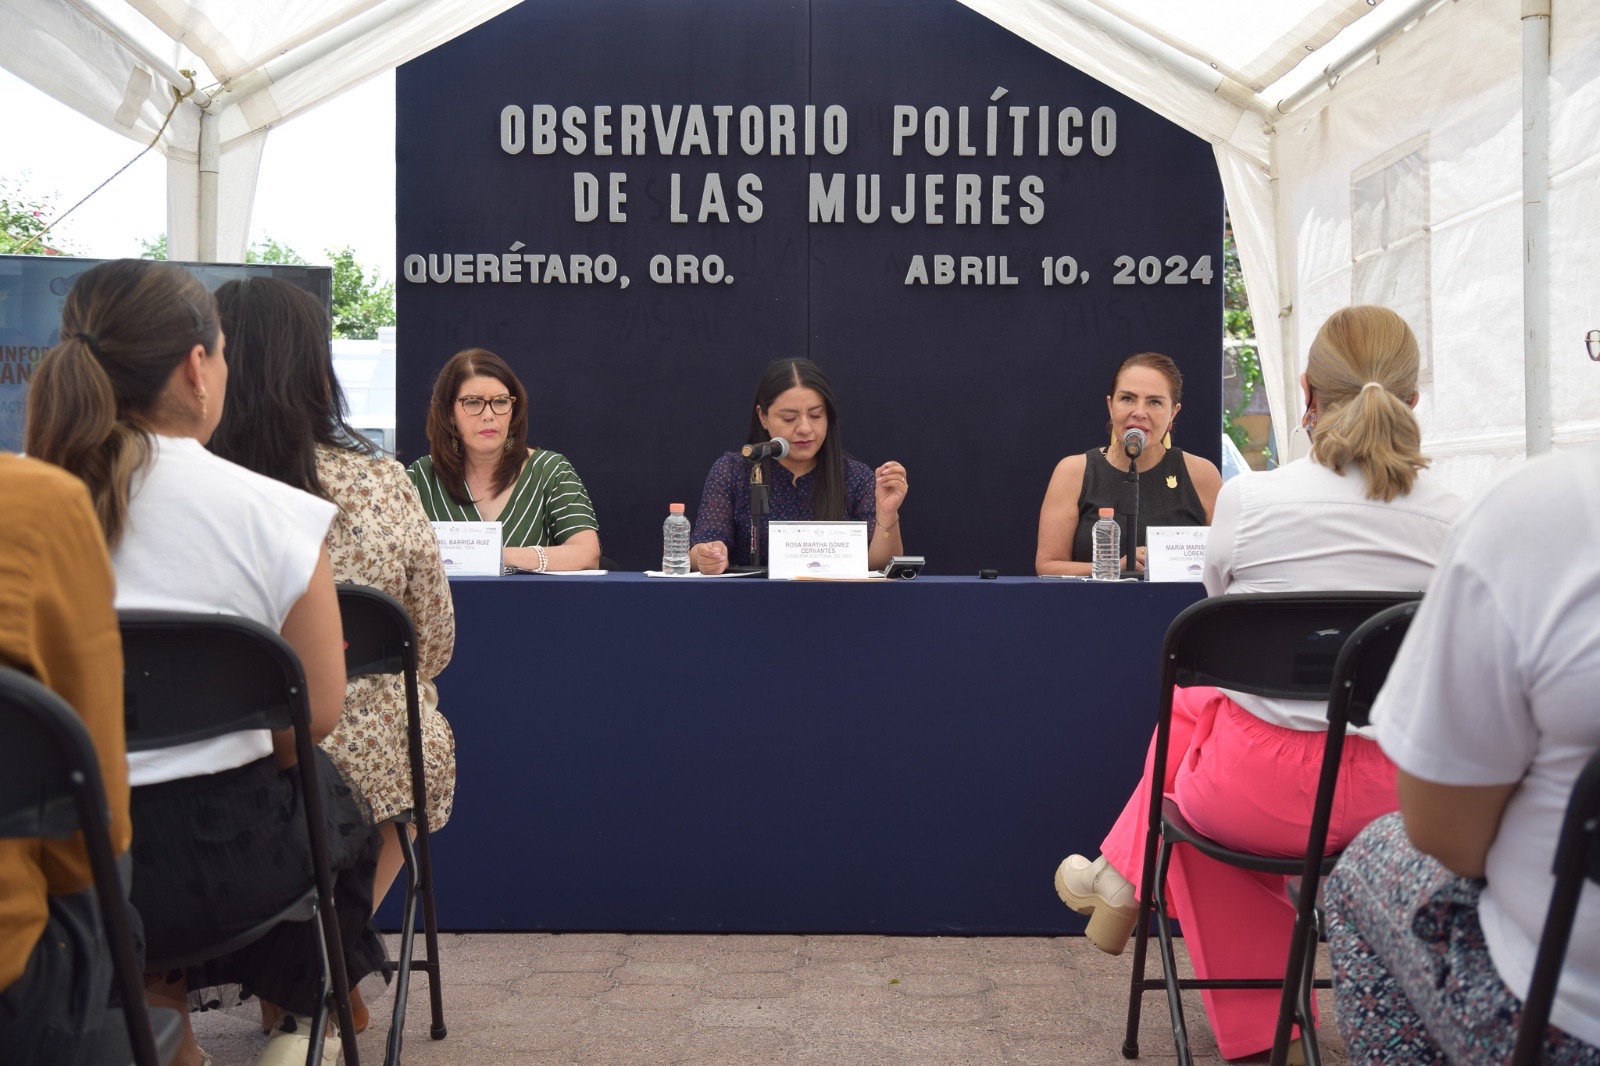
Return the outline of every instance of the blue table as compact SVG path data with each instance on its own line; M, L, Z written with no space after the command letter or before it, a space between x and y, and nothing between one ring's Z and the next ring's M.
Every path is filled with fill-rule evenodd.
M452 580L458 627L455 657L440 679L441 705L458 738L459 783L454 819L433 839L440 920L450 930L813 932L913 934L1055 934L1082 930L1050 887L1054 866L1070 850L1092 855L1138 777L1155 717L1158 646L1170 618L1204 594L1199 584L1099 585L1039 579L922 578L894 583L771 582L753 578L672 581L618 573L596 578L533 577Z

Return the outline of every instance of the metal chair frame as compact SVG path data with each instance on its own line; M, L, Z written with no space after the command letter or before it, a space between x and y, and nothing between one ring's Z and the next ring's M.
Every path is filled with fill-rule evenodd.
M1246 594L1211 597L1187 608L1170 624L1162 647L1158 719L1148 821L1138 899L1139 906L1123 1056L1137 1059L1141 1004L1145 991L1165 990L1179 1064L1192 1063L1181 996L1188 989L1263 989L1283 987L1283 975L1255 978L1179 978L1166 893L1166 876L1173 848L1180 842L1215 860L1241 868L1288 877L1303 871L1304 857L1267 857L1229 849L1197 832L1163 794L1163 771L1168 759L1173 688L1210 685L1267 697L1312 700L1327 699L1335 660L1347 637L1374 613L1420 596L1417 592L1361 591ZM1164 972L1159 979L1145 977L1152 916ZM1322 871L1330 869L1336 855L1321 859ZM1315 1053L1314 1031L1308 1030L1307 1047Z
M412 808L394 817L406 872L399 959L385 967L397 975L392 1019L386 1052L386 1066L395 1066L400 1059L411 972L418 969L429 976L432 1040L442 1040L448 1033L443 1014L437 925L427 813L427 791L422 749L416 630L407 610L399 601L379 589L348 583L337 586L345 637L347 676L352 679L372 675L403 674L407 712L407 737L412 790ZM420 960L413 955L419 898L423 917L425 955ZM415 842L405 830L407 824L416 826Z
M303 668L296 653L278 633L249 619L225 615L146 610L119 611L125 663L125 693L129 752L163 748L248 730L292 728L313 878L302 896L253 928L198 952L146 961L152 971L174 969L220 956L255 940L281 921L315 921L322 979L318 1005L312 1019L308 1066L319 1065L330 1008L337 1012L346 1066L360 1066L341 937L332 904L333 882L326 846L321 798L316 779L309 699Z
M1542 1057L1549 1017L1579 902L1586 883L1600 884L1600 752L1590 757L1575 783L1563 822L1552 867L1555 877L1551 899L1534 964L1510 1066L1534 1066Z
M1368 725L1371 709L1419 606L1414 600L1383 610L1359 626L1346 640L1335 662L1328 704L1328 731L1305 857L1294 893L1296 916L1270 1066L1285 1066L1295 1023L1304 1033L1313 1031L1312 1004L1316 948L1323 931L1319 894L1320 879L1326 866L1327 837L1347 728ZM1306 1040L1307 1066L1320 1065L1320 1048L1314 1040Z
M182 1017L173 1009L148 1009L122 881L117 871L109 833L109 809L92 739L78 714L60 696L20 670L0 666L0 832L0 838L36 837L65 840L81 830L102 924L110 950L114 985L124 1006L118 1011L109 1011L101 1029L90 1035L83 1050L94 1064L133 1063L137 1066L162 1066L174 1056L182 1036Z

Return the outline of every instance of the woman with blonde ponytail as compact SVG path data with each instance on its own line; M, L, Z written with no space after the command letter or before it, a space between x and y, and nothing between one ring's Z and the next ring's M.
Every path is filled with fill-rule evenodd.
M163 262L124 260L98 265L79 277L65 300L60 342L42 361L31 382L25 440L29 454L63 467L86 482L112 553L117 606L242 615L282 633L304 664L316 740L332 732L342 710L345 684L341 626L329 557L323 543L336 509L331 503L220 459L204 449L222 417L228 374L217 307L210 293L187 271ZM259 731L130 755L133 874L131 895L152 957L178 955L250 928L300 894L310 865L297 799L292 735ZM305 1062L310 1039L306 1019L317 1003L319 966L310 923L284 923L245 950L176 975L151 975L145 984L150 1001L184 1011L190 988L234 983L289 1011L257 1063ZM370 923L372 878L378 846L355 796L327 756L316 752L338 913L351 983L382 965L385 948ZM203 1058L188 1030L176 1061L196 1066ZM324 1046L324 1062L336 1062L339 1044L331 1039Z
M1216 499L1204 570L1207 593L1425 589L1463 502L1428 476L1415 414L1419 352L1413 332L1393 310L1359 305L1334 312L1312 341L1304 376L1311 455L1268 472L1242 475L1224 484ZM1263 854L1293 855L1305 847L1326 732L1326 703L1274 699L1193 686L1174 693L1168 765L1162 768L1164 788L1196 829L1231 848ZM1173 854L1167 882L1172 913L1180 919L1198 977L1245 978L1282 971L1294 920L1281 879L1224 866L1180 847ZM1057 894L1073 909L1091 916L1087 936L1105 951L1120 953L1134 925L1153 768L1146 757L1145 774L1094 860L1071 854L1056 871ZM1348 740L1341 763L1340 798L1329 833L1329 848L1339 850L1373 819L1396 809L1395 768L1363 728ZM1235 1060L1271 1046L1280 996L1276 990L1204 990L1202 996L1222 1057Z

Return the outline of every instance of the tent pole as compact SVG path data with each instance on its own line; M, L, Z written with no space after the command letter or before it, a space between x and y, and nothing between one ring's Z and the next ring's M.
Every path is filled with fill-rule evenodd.
M220 167L220 150L217 116L207 107L200 112L197 203L198 254L201 262L218 263L218 179Z
M1293 429L1299 423L1303 408L1299 385L1297 342L1295 322L1296 287L1295 244L1283 200L1282 168L1278 155L1278 135L1275 129L1268 134L1271 164L1270 179L1278 297L1277 320L1280 347L1281 399L1277 410L1282 412L1283 420L1274 419L1274 433L1280 465L1290 460L1288 445ZM1266 323L1258 323L1256 328L1259 333Z
M1386 14L1393 11L1395 15L1384 26L1352 46L1344 56L1326 67L1321 78L1312 81L1275 105L1275 110L1283 115L1291 114L1312 99L1332 88L1346 72L1370 58L1390 40L1404 32L1412 20L1422 17L1436 4L1444 0L1404 0L1403 6L1397 9L1385 6ZM1389 0L1392 5L1400 0Z
M1548 204L1549 180L1548 87L1550 64L1550 0L1522 0L1523 190L1524 263L1523 268L1525 411L1525 454L1530 457L1550 452L1553 438L1549 327L1549 285L1550 281Z

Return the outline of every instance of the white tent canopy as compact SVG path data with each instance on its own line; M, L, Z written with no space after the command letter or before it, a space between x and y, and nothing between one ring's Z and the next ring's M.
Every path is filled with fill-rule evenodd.
M168 161L168 242L172 257L205 261L242 261L247 244L251 206L267 131L380 72L430 50L514 5L516 0L148 0L7 0L0 14L0 65L98 123L147 145L154 141Z
M1600 322L1593 244L1600 216L1600 7L1590 0L1010 0L961 0L968 6L1213 144L1244 268L1281 455L1302 407L1296 380L1309 339L1328 312L1351 302L1382 302L1405 314L1425 347L1421 413L1429 449L1454 487L1470 495L1505 461L1561 443L1600 439L1581 336ZM158 147L168 157L168 244L176 257L237 261L243 255L262 144L271 127L498 14L513 0L7 0L0 24L0 65L113 130Z

